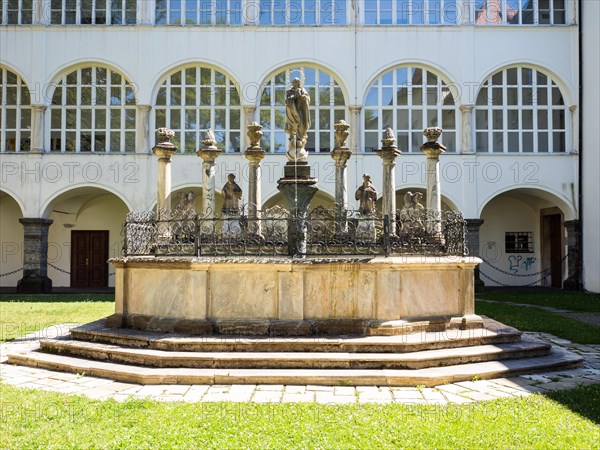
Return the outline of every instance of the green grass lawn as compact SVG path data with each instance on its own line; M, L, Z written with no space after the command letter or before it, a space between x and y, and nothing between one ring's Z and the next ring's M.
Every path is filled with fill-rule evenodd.
M67 295L32 296L4 295L0 297L0 342L12 339L61 323L86 323L109 315L114 312L114 297L109 295L79 295L75 296Z
M323 405L311 403L283 404L225 403L168 403L134 400L121 403L111 400L101 402L76 396L20 389L0 384L0 394L5 405L0 426L0 446L4 448L152 448L278 449L299 448L373 449L378 448L558 448L598 448L600 435L600 386L591 386L545 396L535 395L525 398L503 399L472 404L443 406L429 405Z
M588 324L533 307L527 307L512 305L509 303L497 303L477 302L476 300L475 312L492 318L498 321L524 331L547 332L576 343L587 344L600 344L600 328L592 325Z
M566 310L588 312L600 312L600 294L568 291L539 291L541 292L529 291L517 292L503 291L477 294L477 298L492 300L502 302L530 304L540 306L547 306Z

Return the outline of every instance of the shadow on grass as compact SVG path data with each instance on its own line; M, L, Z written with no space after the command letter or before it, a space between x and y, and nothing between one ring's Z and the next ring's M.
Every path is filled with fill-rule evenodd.
M36 294L32 295L26 294L0 294L0 302L50 302L101 302L114 301L115 296L112 294Z
M600 425L600 384L591 385L562 391L552 391L544 395L548 398L570 409L571 411Z

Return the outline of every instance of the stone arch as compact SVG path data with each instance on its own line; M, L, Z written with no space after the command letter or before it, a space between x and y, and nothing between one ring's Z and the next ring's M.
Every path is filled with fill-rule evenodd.
M0 191L0 228L2 231L0 234L0 247L3 260L0 275L5 275L0 277L0 286L5 287L12 287L16 286L18 281L23 275L20 269L23 265L23 252L24 232L23 227L19 221L24 215L24 206L18 197L8 190L3 187Z
M333 208L335 205L335 198L328 193L324 191L319 189L313 198L311 202L309 207L309 211L316 207L321 206L328 208ZM288 206L284 197L282 193L277 192L272 195L265 201L263 201L262 211L275 206L280 206L288 210Z
M53 281L53 286L71 286L71 278L69 274L76 270L76 263L72 263L72 254L75 244L73 232L100 232L108 234L106 245L103 251L107 252L107 258L120 256L122 252L123 241L122 228L126 215L131 209L129 202L118 193L111 189L90 184L69 187L56 194L45 203L44 210L44 217L54 221L49 229L48 240L48 275ZM114 286L114 277L110 276L115 270L107 264L107 276L108 286Z
M535 285L561 287L566 275L566 236L565 221L573 219L575 210L565 199L555 193L539 188L509 188L495 193L483 202L478 217L484 221L479 230L479 251L484 263L480 266L482 279L487 285L509 285L514 286Z

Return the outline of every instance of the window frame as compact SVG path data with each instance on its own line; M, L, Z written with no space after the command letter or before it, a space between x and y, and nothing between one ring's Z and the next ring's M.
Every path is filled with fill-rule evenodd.
M460 132L460 112L456 94L451 88L452 84L431 68L415 64L405 64L386 69L373 79L366 90L360 116L361 140L361 147L364 153L372 153L379 148L380 139L386 127L383 121L385 111L392 111L391 127L395 133L399 149L406 153L418 153L420 147L426 140L422 133L424 129L430 126L436 126L445 129L439 141L448 147L448 152L458 152L458 136ZM367 111L376 111L378 125L376 129L367 128L366 117ZM432 92L433 84L429 84L429 73L436 78L435 90L436 94L436 103L428 104L428 94ZM443 127L444 111L453 111L454 128ZM400 128L398 114L399 110L407 110L408 128ZM421 77L422 81L419 85L408 81L413 70L421 70ZM383 89L391 89L392 95L392 106L383 105ZM406 88L406 104L398 104L398 93L401 88ZM398 83L398 70L407 70L407 83ZM437 125L428 124L428 111L436 111ZM374 88L377 92L377 105L368 105L368 99ZM413 111L421 114L421 127L413 126ZM414 104L413 89L421 89L421 103ZM452 104L445 105L443 101L443 93L445 88L452 97ZM376 147L372 149L367 149L367 138L376 135ZM407 134L408 139L405 145L400 138L400 134ZM391 74L392 80L391 84L384 82L384 78ZM414 139L416 135L420 140L415 147Z
M460 0L366 0L362 9L362 23L366 26L453 26L460 25L463 2ZM447 15L446 5L454 5L454 19L450 20ZM422 22L413 22L418 15L413 13L413 11L421 11ZM383 17L384 11L389 11L390 16L389 23L383 23L385 19ZM382 3L384 1L389 4L391 9L382 9ZM403 14L404 10L407 18L406 22L401 21L400 18ZM429 7L430 4L439 4L439 8L434 9ZM371 21L368 15L375 13L375 20ZM436 21L431 20L438 14L440 20ZM405 10L401 8L405 3L409 7ZM373 7L367 7L372 3ZM419 3L423 5L416 5Z
M311 97L309 109L311 113L311 126L308 132L307 152L316 153L329 153L335 146L335 123L342 119L348 122L349 112L347 97L341 84L333 73L326 69L308 64L299 64L280 68L262 81L256 105L256 121L263 126L263 137L261 141L262 148L269 153L277 154L286 152L288 138L285 132L285 92L291 87L291 80L300 74L302 85L309 93ZM321 113L329 109L329 129L321 128L317 117L321 118ZM321 89L329 89L329 104L326 108L321 103ZM314 70L314 84L305 85L305 74L307 69ZM284 144L280 149L276 149L276 136L278 135L285 135ZM281 112L283 117L283 127L277 127L276 111ZM269 112L269 126L264 126L265 122L261 117L262 111ZM336 88L343 99L343 105L337 104L335 100ZM325 74L330 79L327 84L320 85L321 73ZM321 146L321 137L327 133L329 141L327 146ZM267 89L269 89L269 105L263 104L263 97ZM311 140L311 135L314 136L314 151L308 149ZM277 101L277 92L282 92L284 103ZM284 83L277 82L283 73ZM314 89L315 94L311 94L311 89ZM317 86L320 88L317 96Z
M135 152L135 148L137 121L137 103L135 86L119 71L111 67L99 64L91 64L78 67L66 73L55 83L51 102L47 116L47 128L49 136L49 152L54 153L103 153L114 154ZM90 128L82 128L82 111L89 111ZM82 136L90 135L90 150L82 150ZM104 135L104 149L96 150L96 136ZM91 70L91 84L83 84L83 71ZM98 69L106 71L106 83L98 83ZM69 111L75 111L75 127L68 127ZM75 89L75 104L68 103L69 93L68 88ZM82 101L82 91L89 89L90 97L90 103ZM55 110L60 116L60 127L53 126L53 118ZM75 136L74 149L69 149L67 134ZM105 99L103 104L98 103L98 93L105 89ZM60 133L60 148L56 147L54 142L56 133ZM118 148L112 148L112 141L115 133L118 137ZM104 127L97 126L97 117L104 116ZM118 89L119 104L113 103L113 93ZM60 89L61 104L54 104L58 89ZM133 126L127 126L127 117L133 117ZM118 119L119 127L113 126L113 117ZM71 81L74 73L75 81ZM114 79L120 80L115 84ZM131 94L132 101L128 101ZM103 114L97 113L104 110Z
M562 90L549 73L530 66L521 65L502 68L488 75L478 90L473 109L473 122L472 137L477 153L508 154L522 153L527 154L567 154L572 123L570 114ZM554 127L556 111L562 112L563 127ZM517 84L509 84L509 71L516 69ZM531 84L524 83L524 70L531 71ZM555 137L562 140L562 150L555 151ZM495 141L502 134L502 151L495 151L499 146ZM531 117L531 128L526 128L524 124L526 115ZM510 141L517 135L518 143L517 150L512 147ZM526 150L528 137L531 132L531 150ZM480 141L487 133L487 146L480 145ZM480 126L479 112L483 112L481 122L487 123L485 127ZM482 95L487 95L487 104L480 103ZM508 98L513 97L516 89L517 101L512 103ZM502 79L502 85L494 84L499 75ZM496 98L501 96L502 104L494 104ZM514 120L516 114L518 125L512 125L511 116ZM539 105L539 100L546 97L547 103ZM537 82L541 76L546 79L545 84ZM545 116L546 125L540 125L540 120ZM497 126L495 118L501 119L501 127ZM539 142L547 139L547 146ZM528 89L531 93L531 99L527 94ZM562 121L558 113L558 123ZM554 104L557 93L558 102Z
M17 9L9 8L11 0L0 0L0 25L12 26L15 25L30 25L34 24L35 2L34 0L12 0L17 2ZM16 12L17 21L9 21L10 11ZM25 12L29 12L29 20L24 20ZM24 8L24 4L28 4L29 8Z
M82 26L132 26L138 23L137 16L138 12L137 5L137 0L50 0L50 11L49 24L54 25L71 26L75 25ZM83 23L84 18L84 5L89 1L90 9L90 19L91 23ZM97 23L97 15L98 11L104 11L104 23ZM75 13L73 22L67 22L67 15ZM120 14L120 21L114 20L115 15ZM120 3L120 7L113 8L114 3ZM56 3L60 3L60 9L54 7ZM60 13L60 21L54 19ZM98 8L97 5L104 5L104 8ZM133 5L135 8L128 8L128 5ZM67 9L67 5L75 9Z
M541 0L499 0L501 9L498 13L501 15L501 22L491 22L488 14L486 12L486 21L478 24L478 14L483 14L483 5L489 4L489 0L477 0L473 5L473 9L474 13L473 17L474 25L479 26L501 26L516 25L521 26L544 25L567 25L567 17L569 5L569 0L542 0L548 2L549 9L540 9L540 4ZM509 2L516 2L516 15L519 21L515 22L508 21L508 7L512 8ZM548 23L541 20L541 13L547 11L549 15ZM531 10L531 21L525 22L523 16L525 11L528 15ZM557 20L557 15L562 12L562 20ZM528 2L531 2L532 9L524 7L528 6ZM562 2L562 8L556 7L559 2Z
M24 80L15 72L4 66L0 66L0 153L25 152L31 150L31 117L32 113L30 92L28 87ZM14 110L15 118L15 128L7 128L7 110ZM7 102L8 88L15 88L15 104L10 104ZM8 149L8 134L14 133L14 149ZM8 84L9 73L16 78L16 82ZM24 92L29 99L29 103L23 103ZM28 148L22 145L28 141Z
M211 128L219 139L219 133L223 133L224 144L218 141L217 146L225 153L240 153L242 150L244 126L239 84L225 72L217 68L202 64L186 65L170 72L163 76L153 97L152 110L152 122L155 129L164 126L168 127L176 133L173 141L179 148L180 153L194 153L199 150L207 128L200 126L202 111L208 111L210 115L209 119ZM185 128L186 110L195 111L195 128ZM186 135L190 133L195 133L194 146L191 150L186 150ZM172 86L180 90L180 104L172 104ZM194 69L196 82L192 85L187 85L186 71ZM225 89L225 104L216 104L217 94L217 89ZM224 110L225 120L225 127L216 127L217 121L217 113ZM179 127L174 126L171 122L172 110L179 109ZM237 112L239 119L239 128L231 128L232 112ZM203 89L210 89L210 104L202 104ZM202 84L202 70L210 70L210 84ZM193 89L195 100L193 105L187 105L187 89ZM181 78L180 84L172 84L172 77L179 74ZM158 103L162 88L164 88L165 104ZM225 79L225 84L216 84L217 74ZM158 120L157 115L163 109L165 114L163 122ZM239 140L239 148L234 147L232 141L237 136ZM237 104L232 104L232 88L236 93L233 99L237 98Z

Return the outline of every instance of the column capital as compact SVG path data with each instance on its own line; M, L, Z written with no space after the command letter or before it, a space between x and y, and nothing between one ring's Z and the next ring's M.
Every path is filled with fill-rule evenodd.
M149 111L153 108L152 107L151 105L139 104L137 104L136 106L139 111L145 111L143 112Z
M363 106L361 105L349 105L348 107L351 113L358 113L362 110Z
M252 117L248 117L248 115L254 115L257 109L257 107L255 104L249 105L245 104L247 105L242 105L242 109L243 109L247 117L247 121L249 122L254 119Z
M47 109L47 105L41 104L32 104L30 106L32 110L32 111L36 111L43 112Z
M446 151L445 150L442 145L436 142L437 143L427 143L422 146L421 145L421 150L427 157L427 159L435 160L439 160L439 156L443 153ZM437 144L437 146L433 146L433 145L428 146L427 144Z
M465 220L467 224L467 228L474 230L478 229L483 225L484 221L483 219L465 219Z
M580 228L580 221L577 219L573 219L575 220L571 220L565 221L563 223L564 227L566 228L568 232L576 232L580 231L579 226Z
M344 147L345 148L335 148L329 153L334 160L337 167L347 167L347 163L353 152L349 149Z
M205 148L201 148L201 149L197 151L197 155L202 158L204 163L214 163L218 156L222 153L221 150L217 149Z
M459 108L463 113L467 113L472 111L475 105L473 104L463 104L459 106Z
M252 164L260 164L260 163L267 153L259 147L260 148L251 148L253 147L249 148L245 151L244 155L248 161Z
M44 226L49 227L53 222L53 220L44 218L19 218L19 222L25 227L30 226L37 226L35 225L42 227Z

